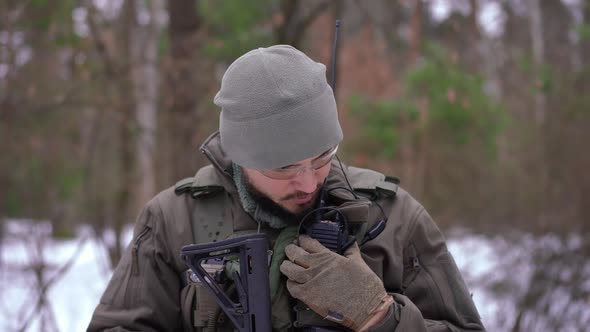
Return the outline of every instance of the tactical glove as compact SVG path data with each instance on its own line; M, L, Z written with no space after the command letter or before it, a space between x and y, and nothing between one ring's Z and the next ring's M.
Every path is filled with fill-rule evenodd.
M378 308L389 299L382 282L379 278L366 264L361 257L358 245L354 243L342 256L331 251L322 245L318 241L307 236L299 236L299 245L291 244L284 249L289 260L285 260L281 265L280 270L288 278L287 283L288 290L293 297L300 300L321 316L357 331L361 328Z

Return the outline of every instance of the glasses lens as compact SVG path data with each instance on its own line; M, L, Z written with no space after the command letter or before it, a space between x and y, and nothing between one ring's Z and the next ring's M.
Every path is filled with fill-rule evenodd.
M261 171L262 174L268 177L273 179L284 180L293 178L297 176L297 174L301 171L298 169L282 170L276 169L278 170L267 170Z
M288 167L269 170L261 170L260 172L264 175L270 178L282 180L291 179L295 177L299 174L307 169L309 167L301 166L286 166ZM338 149L338 146L335 147L327 151L320 156L313 160L310 168L314 170L318 170L326 166L332 160Z
M316 159L312 161L312 168L316 170L321 168L327 165L332 160L336 153L338 149L338 146L335 146L335 147L326 152Z

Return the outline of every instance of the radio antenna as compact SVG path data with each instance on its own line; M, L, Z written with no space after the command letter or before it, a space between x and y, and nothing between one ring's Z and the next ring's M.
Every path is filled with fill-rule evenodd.
M340 20L338 19L337 18L335 25L335 30L333 46L332 54L331 83L332 88L335 94L336 86L336 74L337 54L338 36L340 24Z

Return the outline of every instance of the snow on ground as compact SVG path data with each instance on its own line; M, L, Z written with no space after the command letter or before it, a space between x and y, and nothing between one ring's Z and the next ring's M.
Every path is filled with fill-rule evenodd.
M89 228L80 228L78 238L69 240L55 240L50 238L51 226L48 222L32 224L26 221L12 221L7 224L4 237L0 245L0 331L19 331L28 323L27 331L39 331L41 320L39 315L34 315L38 297L35 273L27 267L40 260L41 255L49 267L44 280L47 281L59 274L58 278L48 291L48 297L51 304L51 315L59 331L84 331L112 273L108 269L108 257L105 249L97 240L92 238ZM59 268L72 258L72 266L64 273L59 273ZM36 243L36 239L43 239L42 250ZM50 326L50 320L44 320L43 325ZM127 243L131 237L127 232Z
M48 296L51 307L51 315L58 331L84 331L111 275L107 267L107 256L104 246L92 236L89 228L80 228L78 238L69 240L55 240L50 237L51 227L48 222L35 224L22 220L13 220L5 224L4 238L0 244L0 331L17 331L27 324L26 331L39 331L39 324L48 325L50 320L42 320L39 315L33 315L38 296L37 292L35 273L26 267L39 260L40 254L51 267L44 280L50 280L68 260L74 261L69 269L49 288ZM531 263L527 261L530 251L514 250L501 251L497 248L509 248L510 241L500 238L491 238L461 230L457 230L449 233L448 246L463 274L484 323L489 331L506 331L516 319L515 302L527 285L531 274ZM515 288L503 293L491 292L488 284L510 277L510 283ZM521 262L507 271L502 265L503 261ZM130 241L131 231L129 228L124 237L125 244ZM535 238L529 238L527 246L533 247L536 242ZM35 238L44 238L42 245L35 245Z
M449 233L448 246L456 261L471 292L484 324L489 331L512 331L518 319L518 311L523 309L520 305L522 301L527 301L526 308L520 318L520 331L531 330L587 331L590 324L590 263L587 258L587 244L579 234L572 234L566 238L552 234L537 236L518 232L490 237L460 229L455 229Z

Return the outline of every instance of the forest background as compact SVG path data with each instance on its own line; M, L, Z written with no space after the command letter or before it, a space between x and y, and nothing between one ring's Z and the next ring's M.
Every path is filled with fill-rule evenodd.
M293 45L327 66L330 79L335 19L341 19L335 84L339 111L346 137L338 153L347 164L369 167L400 178L403 187L424 204L444 231L459 227L491 237L522 234L555 236L559 245L533 253L536 278L518 304L519 318L530 312L552 312L548 290L564 286L576 301L590 305L587 260L590 256L590 152L585 143L590 141L590 2L582 0L446 0L430 1L214 0L91 0L1 0L0 11L0 222L24 219L50 222L54 238L71 238L79 225L90 225L97 240L113 234L116 240L107 242L111 265L117 264L125 245L119 240L125 227L132 223L141 206L156 193L193 174L207 162L197 147L218 125L219 109L211 102L226 68L236 57L253 48L280 43ZM511 292L507 282L494 283L498 292ZM519 319L514 328L526 330L527 321ZM554 313L557 327L563 318Z

